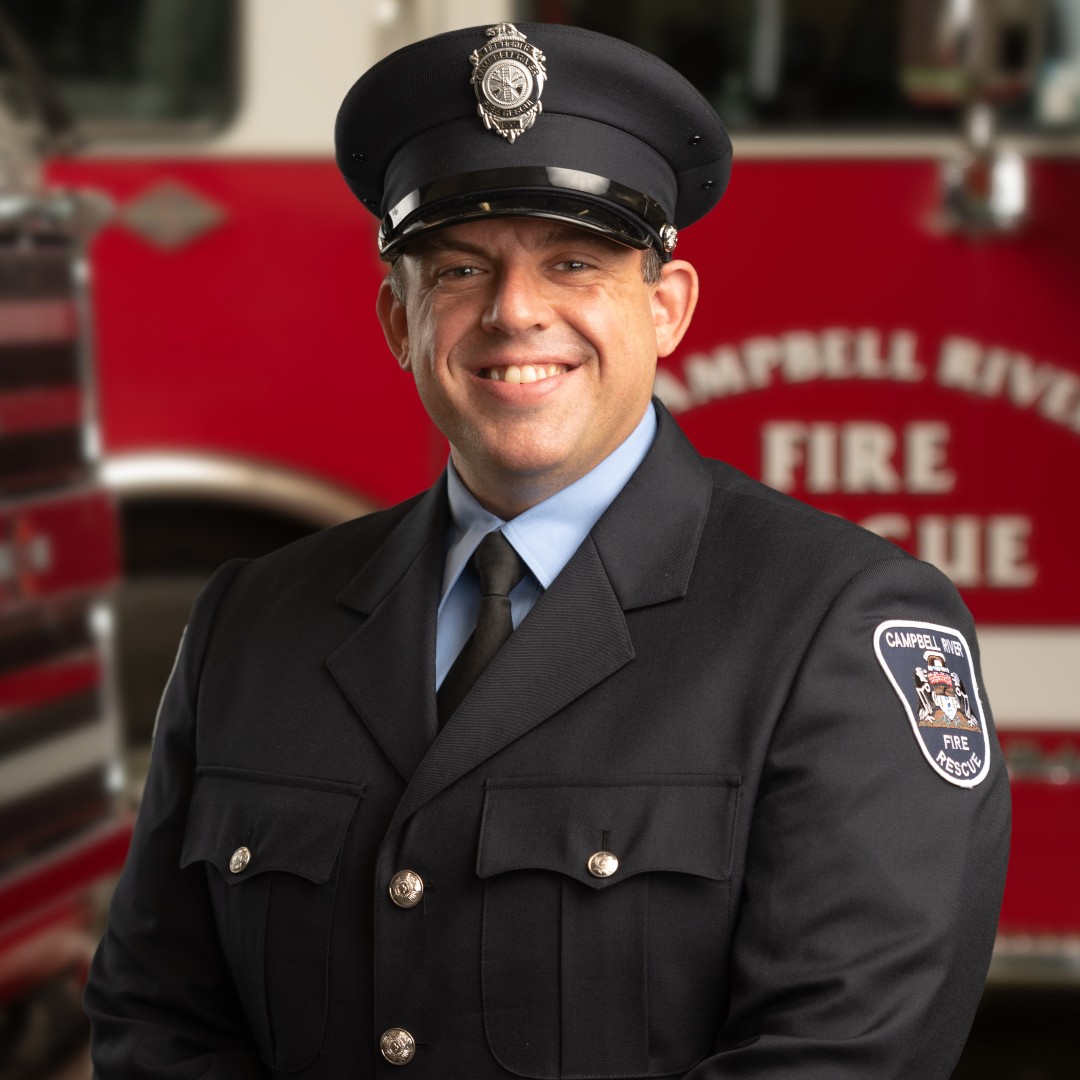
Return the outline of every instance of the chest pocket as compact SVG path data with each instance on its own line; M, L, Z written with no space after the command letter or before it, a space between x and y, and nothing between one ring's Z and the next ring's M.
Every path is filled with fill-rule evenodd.
M709 1052L724 1007L730 918L730 875L739 786L735 777L683 776L576 785L533 778L488 780L476 870L485 883L482 968L485 1023L490 1049L506 1070L532 1079L659 1076L685 1072Z
M326 1016L330 940L341 848L363 791L359 786L225 768L205 767L198 769L180 866L204 863L221 945L262 1058L276 1069L293 1072L309 1064L321 1045Z

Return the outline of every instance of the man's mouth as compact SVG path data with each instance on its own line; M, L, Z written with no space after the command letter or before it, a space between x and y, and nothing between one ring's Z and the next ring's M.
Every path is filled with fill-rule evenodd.
M482 378L514 384L528 383L538 381L558 375L567 373L570 369L568 365L560 364L537 365L526 364L484 368L479 373Z

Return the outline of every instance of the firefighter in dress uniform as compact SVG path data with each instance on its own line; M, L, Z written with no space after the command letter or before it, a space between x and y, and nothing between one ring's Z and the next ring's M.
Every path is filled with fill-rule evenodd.
M361 1077L502 1078L946 1078L962 1048L988 965L1003 881L1009 816L1006 774L994 747L969 616L947 579L880 538L794 501L693 450L651 391L657 360L678 348L698 301L697 273L675 254L680 232L712 209L728 185L731 143L712 107L676 71L630 44L567 26L501 24L454 31L404 48L372 67L347 94L336 123L337 161L352 192L380 220L379 250L391 267L376 302L388 345L452 448L445 475L417 498L217 572L196 604L160 713L141 818L87 990L98 1076L109 1078ZM921 746L912 673L930 633L945 641L983 722L961 770Z

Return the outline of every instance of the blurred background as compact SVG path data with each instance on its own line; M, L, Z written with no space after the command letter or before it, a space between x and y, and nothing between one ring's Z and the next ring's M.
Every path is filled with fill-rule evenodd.
M736 166L721 207L678 243L701 272L704 299L686 342L661 368L655 388L697 446L790 493L870 527L948 572L979 622L985 679L1013 780L1015 825L1009 878L990 982L957 1078L1071 1079L1080 1073L1080 577L1076 568L1080 450L1080 0L305 0L0 0L0 1080L89 1076L79 995L112 882L124 858L156 709L190 602L212 569L229 556L261 554L304 533L413 495L440 473L448 450L385 349L374 315L376 224L347 191L332 161L332 123L343 93L366 67L401 44L454 26L535 20L569 22L623 37L668 59L712 100L734 136Z

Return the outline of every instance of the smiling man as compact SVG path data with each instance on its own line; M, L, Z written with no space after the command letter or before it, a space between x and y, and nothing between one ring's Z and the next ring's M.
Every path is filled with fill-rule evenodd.
M414 241L399 258L379 297L379 312L391 350L402 366L413 373L424 406L452 445L454 465L465 485L484 506L508 520L582 478L625 441L649 409L657 357L671 354L689 323L697 297L697 274L686 262L667 262L651 284L645 282L642 253L600 234L538 218L515 216L441 227L431 239Z
M498 24L422 40L379 63L350 90L337 120L338 162L353 192L381 220L380 249L391 268L376 301L388 345L452 448L445 474L428 493L253 561L224 566L198 600L161 711L140 823L87 991L98 1076L105 1078L376 1077L395 1073L441 1080L685 1077L690 1080L946 1079L965 1041L989 959L1004 874L1009 807L969 615L943 575L877 537L797 503L694 451L651 392L657 360L678 348L699 297L694 267L674 257L679 231L711 210L727 186L731 145L714 111L674 70L627 44L569 27Z

